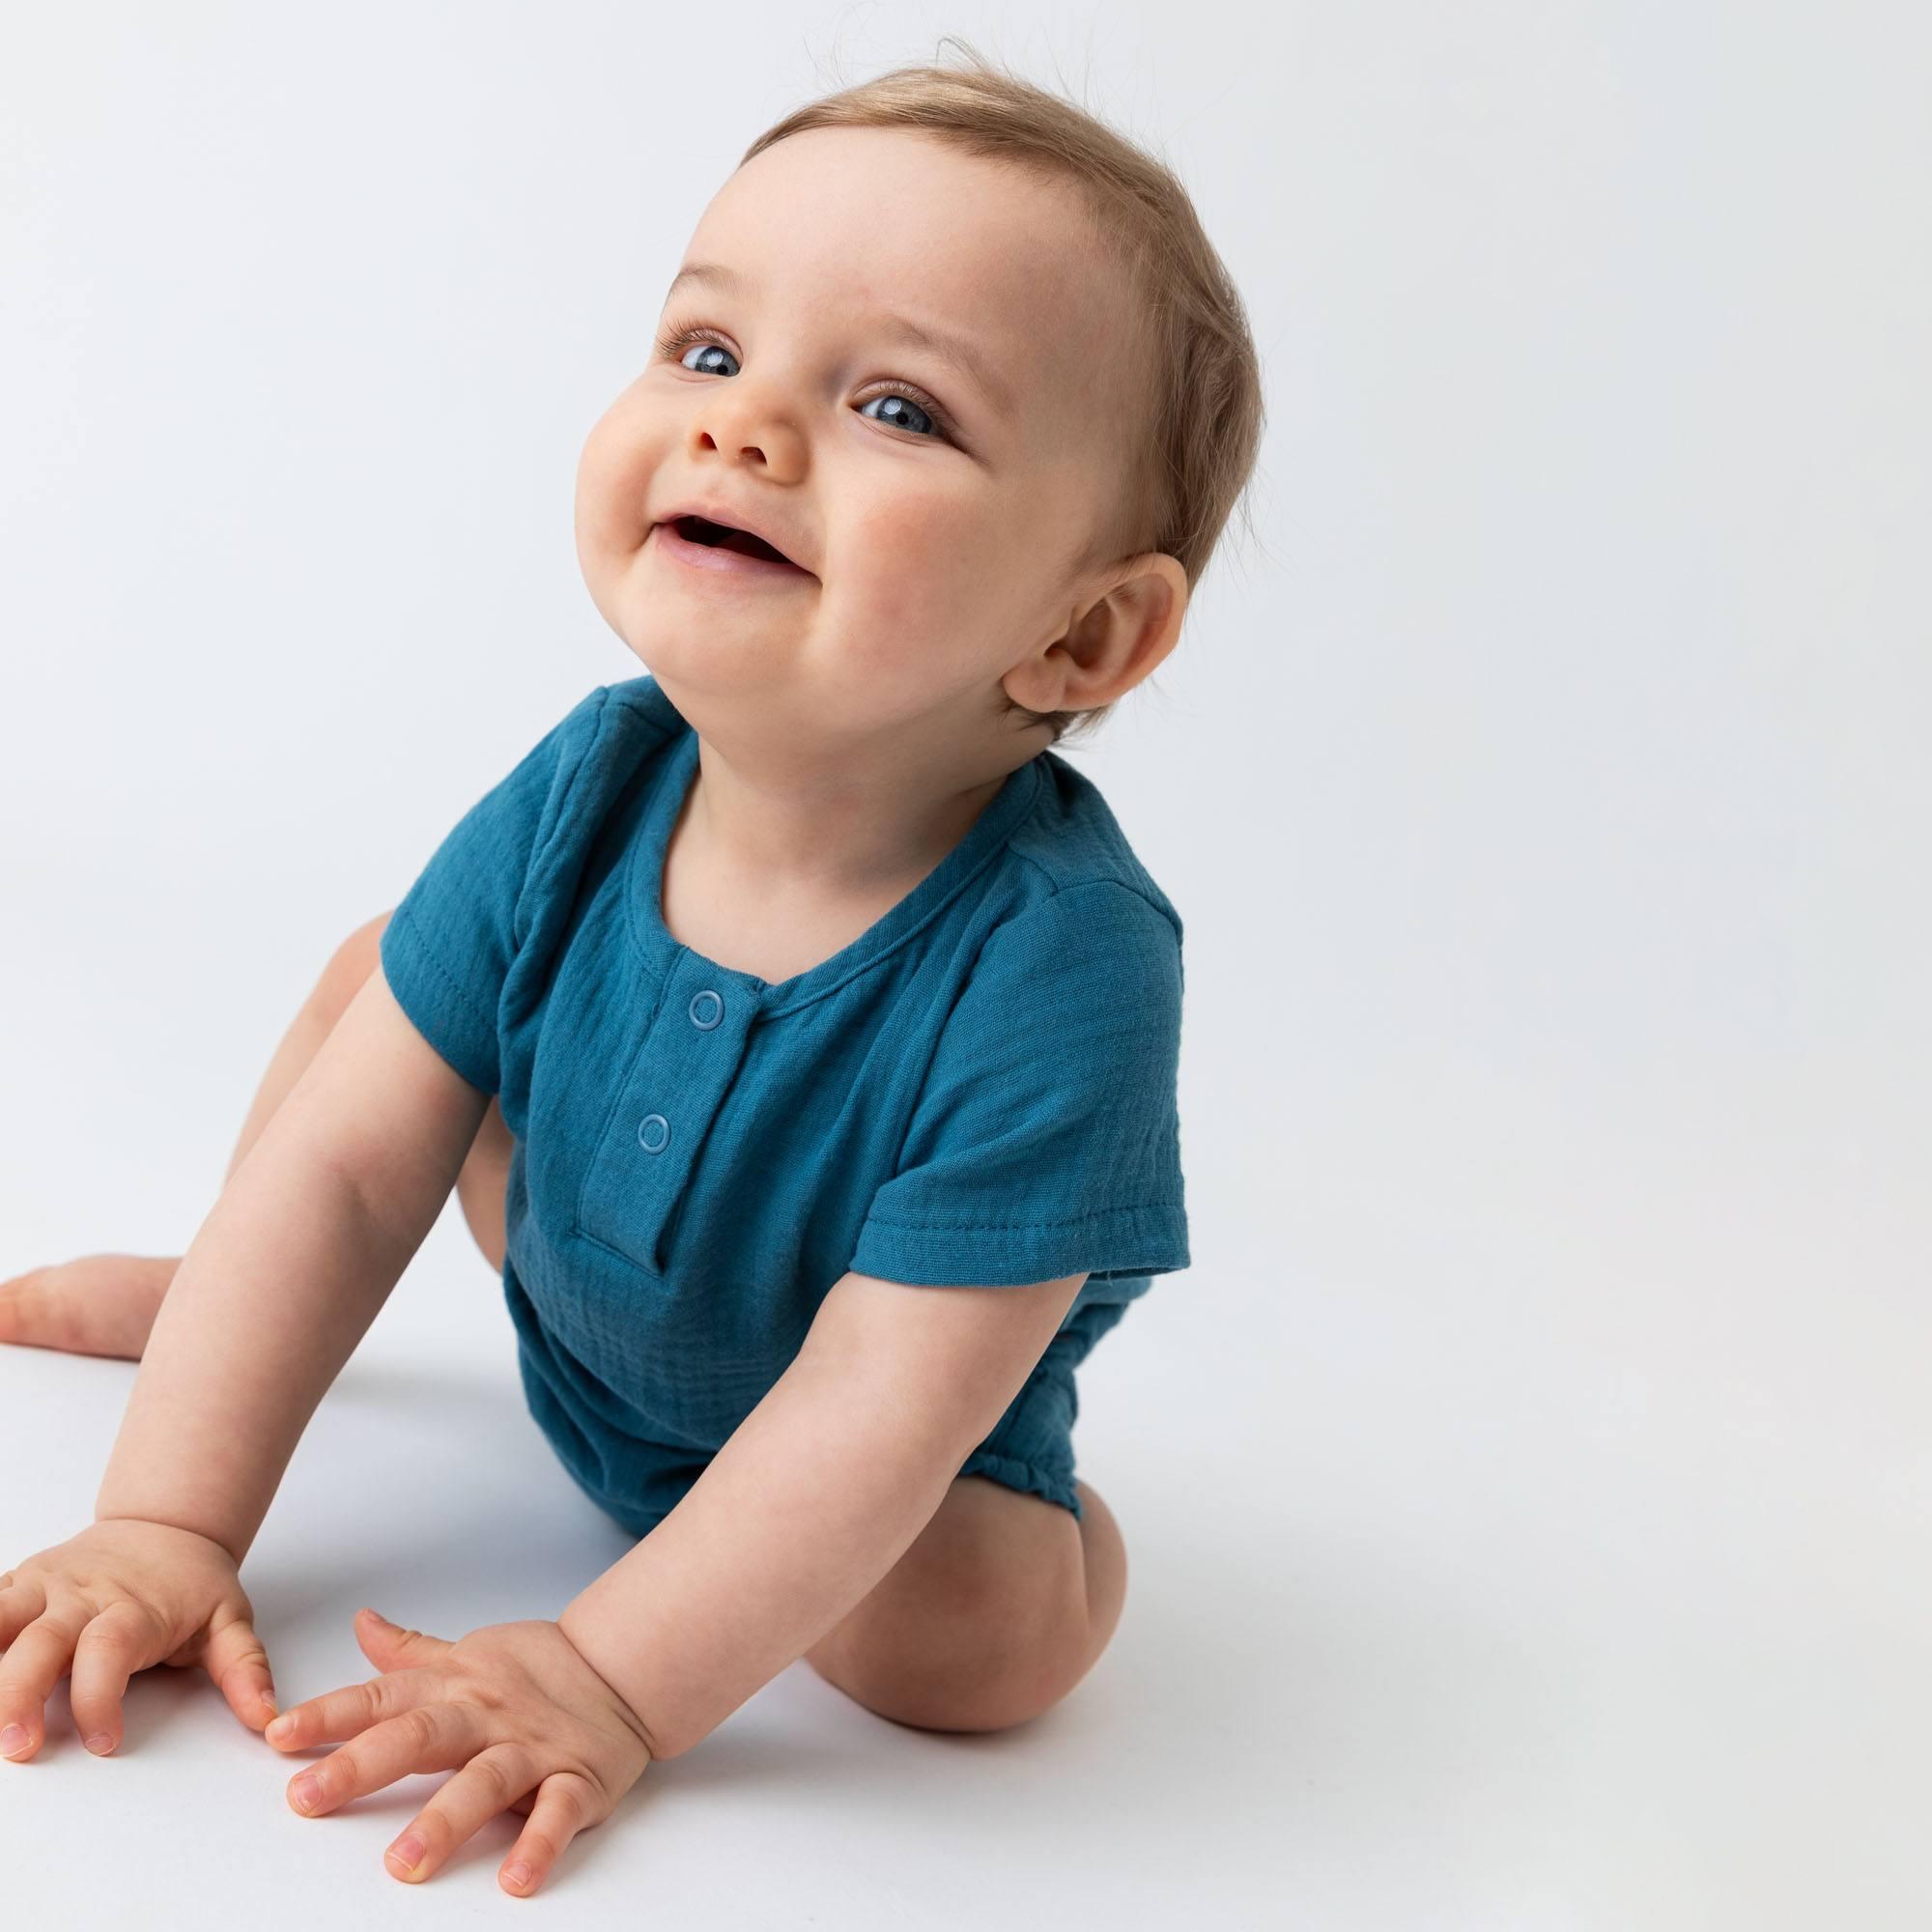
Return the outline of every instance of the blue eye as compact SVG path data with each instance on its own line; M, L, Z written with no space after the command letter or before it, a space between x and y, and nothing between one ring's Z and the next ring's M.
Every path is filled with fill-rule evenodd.
M875 393L862 405L860 412L917 437L943 441L953 441L951 421L938 403L916 385L896 382L875 385ZM696 373L724 376L736 373L737 359L730 350L702 328L687 327L668 331L656 342L658 354ZM732 365L729 370L704 361L707 356L720 356ZM696 363L690 359L694 350L701 352Z
M692 345L705 352L722 355L735 362L729 352L721 345L706 339L702 339ZM695 367L686 357L689 354L688 350L685 355L678 357L682 366L689 368ZM704 368L698 373L717 374L730 373L714 368Z
M908 414L929 425L929 430L913 430L914 434L924 435L937 427L930 415L901 393L889 391L870 400L859 411L863 414L868 414L879 405L882 412L873 419L886 421L900 427L909 427L905 419Z

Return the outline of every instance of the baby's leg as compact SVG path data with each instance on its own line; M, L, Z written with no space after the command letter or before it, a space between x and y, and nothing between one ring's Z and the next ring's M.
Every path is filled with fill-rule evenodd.
M180 1258L99 1253L0 1281L0 1341L138 1360ZM378 962L380 939L389 916L386 912L354 931L336 951L275 1051L246 1117L224 1177L225 1185ZM493 1267L501 1271L504 1236L504 1194L512 1142L494 1097L458 1180L458 1193L474 1236Z

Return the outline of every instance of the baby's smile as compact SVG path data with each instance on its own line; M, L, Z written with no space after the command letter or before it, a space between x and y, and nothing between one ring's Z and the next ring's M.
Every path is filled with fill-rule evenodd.
M796 588L817 584L815 577L762 539L742 528L696 517L679 517L655 523L648 537L677 568L704 572L703 582L758 588Z
M1186 581L1172 558L1154 558L1153 598L1115 601L1123 579L1148 586L1147 559L1082 560L1120 483L1123 284L1073 192L900 128L844 128L804 131L743 163L705 209L674 276L647 363L588 434L578 470L579 558L596 606L696 729L702 746L693 822L719 865L754 892L811 878L832 902L861 902L931 862L1006 779L1052 741L1027 715L1105 702L1150 668L1118 618L1179 620Z
M814 741L835 748L845 769L929 742L978 784L1022 762L1047 740L1003 728L1004 698L1043 710L1079 696L1083 667L1057 645L1087 587L1066 569L1117 483L1110 384L1122 296L1072 194L901 129L839 128L807 131L742 165L705 209L675 276L648 362L589 434L579 469L579 558L598 608L709 739L722 743L782 714L794 752ZM921 237L918 249L881 244L894 236Z
M1181 922L1095 784L1051 747L1089 728L1165 659L1256 444L1259 371L1234 290L1175 175L1083 108L977 60L968 69L906 68L802 107L765 130L699 217L640 367L588 434L576 470L575 543L592 602L647 673L599 679L448 826L401 899L342 941L283 1036L248 1110L216 1205L183 1256L99 1254L0 1282L0 1341L140 1361L91 1525L0 1572L0 1761L41 1755L60 1680L87 1752L120 1748L130 1678L160 1663L202 1668L241 1723L292 1753L286 1804L321 1818L420 1773L456 1775L402 1803L383 1868L397 1882L433 1880L507 1808L525 1814L496 1883L526 1896L652 1765L687 1751L797 1662L882 1719L947 1734L1010 1730L1067 1695L1107 1646L1125 1593L1125 1545L1100 1494L1074 1473L1075 1369L1155 1278L1190 1265L1180 1147ZM626 1553L551 1613L438 1634L358 1611L367 1674L282 1708L240 1570L310 1416L452 1198L503 1296L527 1411L579 1492L625 1534ZM386 1456L409 1522L443 1508L416 1455ZM502 1526L513 1586L529 1522L512 1496ZM427 726L459 733L479 706L464 690ZM527 640L548 676L571 648L548 631Z

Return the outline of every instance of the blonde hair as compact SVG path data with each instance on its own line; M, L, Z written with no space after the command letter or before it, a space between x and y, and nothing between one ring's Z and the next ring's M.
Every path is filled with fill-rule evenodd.
M1091 219L1096 240L1122 267L1144 318L1139 353L1129 358L1142 408L1126 412L1128 461L1111 518L1074 560L1076 570L1151 551L1174 555L1193 591L1255 468L1264 420L1260 366L1239 295L1174 171L1068 99L1027 82L960 43L968 62L958 67L908 66L834 92L788 113L751 143L739 165L788 136L813 128L866 127L923 130L979 156L1009 162L1040 178L1071 185ZM1038 713L1008 701L1029 728L1047 724L1057 744L1069 734L1090 735L1114 706Z

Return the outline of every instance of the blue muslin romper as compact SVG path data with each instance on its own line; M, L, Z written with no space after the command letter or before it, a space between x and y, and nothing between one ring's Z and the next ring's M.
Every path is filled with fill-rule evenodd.
M698 738L652 676L593 690L453 827L395 909L380 942L385 979L414 1026L459 1075L497 1098L512 1138L502 1279L529 1407L576 1483L616 1522L640 1537L668 1512L797 1354L822 1297L848 1269L908 1285L1014 1286L1089 1271L1076 1302L1026 1385L959 1470L1082 1511L1073 1484L1074 1368L1157 1275L1189 1266L1177 1099L1182 984L1180 923L1091 781L1048 750L1019 767L938 867L858 939L810 970L777 983L708 960L675 939L662 922L661 886L668 840L697 770Z

